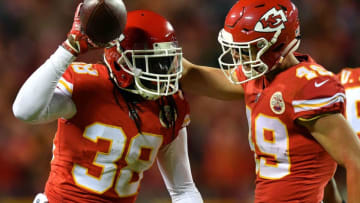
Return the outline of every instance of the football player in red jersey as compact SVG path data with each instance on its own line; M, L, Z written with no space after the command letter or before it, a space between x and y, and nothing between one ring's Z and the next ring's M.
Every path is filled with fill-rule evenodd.
M354 132L343 115L345 108L345 94L343 86L335 79L334 74L315 62L307 55L293 52L298 48L300 41L300 33L297 8L290 0L254 0L252 1L238 1L227 14L224 27L219 34L218 40L222 47L222 53L219 58L219 63L222 70L197 65L184 60L184 72L181 83L184 90L194 94L200 94L221 99L240 99L245 98L247 118L249 125L249 139L250 147L254 153L256 165L256 177L255 203L299 202L306 203L318 203L323 200L324 188L335 172L337 162L346 168L347 174L348 200L352 203L360 202L360 143ZM220 73L222 71L230 83ZM232 84L238 84L237 88Z
M343 85L345 89L346 99L346 112L345 116L359 137L360 139L360 67L354 68L346 67L348 68L343 68L340 73L337 74L337 77L342 85Z
M126 28L120 38L114 41L105 49L104 64L92 64L73 62L78 55L95 46L81 31L78 10L76 13L73 27L68 37L72 40L67 39L46 62L31 75L21 88L13 105L13 110L16 117L29 123L40 123L58 120L58 128L54 140L50 174L45 187L45 195L39 194L35 202L109 202L133 203L136 199L144 172L152 166L156 158L161 173L173 202L185 203L192 202L204 202L192 179L187 150L187 138L186 127L189 122L189 106L178 87L178 82L182 72L182 51L177 43L174 30L169 22L161 16L151 11L137 10L128 13Z
M351 126L359 137L360 139L360 67L353 68L347 67L341 70L336 76L345 89L346 99L346 107L345 116ZM324 202L341 202L341 196L338 191L336 183L334 179L327 185L325 191L325 195Z

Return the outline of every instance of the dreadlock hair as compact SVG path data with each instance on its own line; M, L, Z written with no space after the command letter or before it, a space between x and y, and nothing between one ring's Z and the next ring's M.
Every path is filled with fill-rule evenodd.
M116 83L114 78L112 78L110 71L108 67L109 79L113 85L113 94L116 102L122 110L122 108L123 108L120 103L118 98L117 93L120 93L126 104L127 108L128 109L130 118L134 121L137 129L140 134L142 133L141 126L142 122L137 112L138 109L140 112L144 112L135 104L140 101L144 101L145 99L138 95L127 91L120 88ZM162 119L166 127L168 128L172 127L172 135L174 138L175 134L175 126L177 110L177 106L175 101L173 95L168 95L170 96L164 96L160 97L157 101L159 108L163 113ZM165 115L167 111L166 111L165 107L167 103L168 104L170 108L170 113L169 117ZM115 66L117 65L116 63Z
M143 113L142 109L136 104L140 101L144 101L145 99L140 96L126 91L118 87L112 79L110 79L112 82L114 87L113 89L113 93L116 103L120 106L118 107L123 108L119 101L118 96L118 92L124 100L127 108L128 109L130 118L133 120L139 133L143 132L142 131L141 128L142 122L140 116L138 115L138 111ZM172 128L172 135L174 138L175 134L175 126L177 111L177 106L175 101L173 95L168 95L170 96L164 96L159 98L157 101L160 111L164 112L163 113L161 120L162 119L164 123L167 128ZM167 110L165 108L166 104L170 107L169 112L169 116L166 115Z
M138 109L141 113L142 111L136 104L137 102L135 101L139 101L139 97L138 95L135 95L119 88L114 84L113 93L116 103L119 105L121 109L123 108L120 103L118 98L117 93L120 93L126 104L127 110L128 108L130 118L133 120L139 133L141 133L141 119L138 114L137 111ZM110 79L113 83L115 83L114 82ZM135 99L135 97L138 97L138 98Z
M174 138L175 134L175 126L177 110L177 106L175 101L173 95L168 95L170 96L162 97L159 100L158 98L158 103L160 110L160 111L164 112L163 118L162 118L165 124L168 128L172 127L172 135ZM166 109L165 111L165 106L166 102L170 107L170 113L169 117L165 115Z

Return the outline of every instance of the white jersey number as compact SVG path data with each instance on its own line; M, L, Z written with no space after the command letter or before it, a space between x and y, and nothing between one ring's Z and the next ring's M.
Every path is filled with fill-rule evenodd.
M261 178L270 179L279 179L285 176L290 174L290 169L291 165L289 155L289 138L287 128L285 124L282 121L275 117L271 117L263 114L259 114L254 121L254 142L251 136L251 109L247 107L246 111L249 127L249 139L250 147L252 151L257 152L255 155L256 168L256 172ZM262 156L256 156L259 152Z
M115 185L115 190L120 197L126 197L136 194L141 180L143 176L143 172L151 167L155 159L157 153L162 143L162 136L148 133L139 134L130 140L130 144L128 148L125 147L126 145L127 138L122 128L116 126L112 126L100 123L94 123L86 128L83 135L85 138L97 143L100 139L110 141L109 149L105 152L97 152L92 164L101 168L102 168L102 174L98 177L91 175L86 167L75 164L72 172L75 183L80 187L84 188L98 194L102 194ZM115 163L125 154L127 166L121 169L118 177L116 177L117 166ZM131 179L136 172L139 177L135 181ZM142 156L144 151L147 156Z
M94 69L92 64L78 63L74 62L76 63L72 63L71 66L74 72L78 73L79 74L86 74L94 76L98 76L98 71L95 69Z
M325 76L333 76L333 73L328 71L324 68L320 66L314 65L310 65L309 67L305 66L302 66L296 69L296 76L300 78L306 77L305 78L308 80L310 80L314 78L318 77L318 75Z

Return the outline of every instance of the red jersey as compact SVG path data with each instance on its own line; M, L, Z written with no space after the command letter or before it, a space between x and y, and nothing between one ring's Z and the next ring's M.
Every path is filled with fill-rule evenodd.
M157 101L140 101L137 105L137 112L141 120L141 132L140 134L134 122L130 117L124 98L117 93L119 104L117 104L114 94L114 87L108 75L106 67L100 64L94 64L72 63L59 81L57 88L65 94L71 97L76 106L77 112L70 120L58 119L58 129L54 139L53 156L50 174L46 185L45 192L50 202L110 202L131 203L135 201L144 171L150 168L153 164L159 149L173 141L179 130L189 123L189 106L180 92L173 96L175 102L177 106L175 128L171 127L167 128L162 119L169 109L165 102L165 108L160 108Z
M336 163L324 149L313 137L306 128L296 123L296 119L312 119L321 114L332 112L344 112L345 96L343 88L334 77L332 73L312 61L310 57L304 56L297 56L301 63L281 72L269 83L264 77L243 84L245 92L246 111L249 124L249 140L250 146L255 155L256 167L256 179L255 202L260 203L290 203L318 203L322 201L324 188L335 172ZM237 77L245 77L239 73Z
M347 102L346 103L346 117L349 122L359 137L360 137L360 67L355 69L349 68L344 68L337 76L341 83L345 88L346 98Z

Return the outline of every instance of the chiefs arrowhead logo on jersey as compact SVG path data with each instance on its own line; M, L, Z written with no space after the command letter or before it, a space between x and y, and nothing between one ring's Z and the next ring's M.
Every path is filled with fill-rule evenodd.
M278 92L276 92L271 96L270 103L270 107L272 111L276 114L280 114L284 113L285 109L285 103L283 99L282 94L279 90Z
M285 14L283 10L278 10L274 7L265 13L260 19L255 26L254 30L258 32L275 32L280 29L284 29L285 27L284 22L287 22L287 19Z

